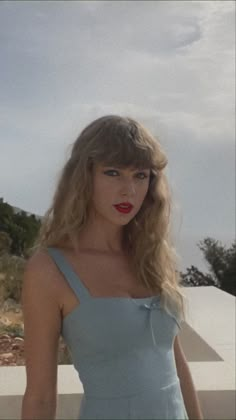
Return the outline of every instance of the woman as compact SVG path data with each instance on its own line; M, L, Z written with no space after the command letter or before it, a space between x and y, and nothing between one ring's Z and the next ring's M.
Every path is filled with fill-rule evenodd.
M71 155L62 171L52 204L44 217L36 245L37 249L29 259L25 268L22 296L25 330L25 346L27 381L22 407L22 419L55 419L57 391L57 363L58 341L61 334L69 348L74 366L78 372L84 388L84 393L80 406L79 419L203 419L192 379L178 336L181 322L185 317L184 298L180 286L174 251L171 243L169 218L171 199L164 169L167 164L167 158L158 141L139 123L131 118L110 115L96 119L82 131L72 147Z

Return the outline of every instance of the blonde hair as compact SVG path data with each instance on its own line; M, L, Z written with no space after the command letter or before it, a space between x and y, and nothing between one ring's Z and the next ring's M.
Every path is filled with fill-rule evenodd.
M86 224L90 207L92 195L92 170L94 163L104 163L108 166L142 168L150 168L150 181L148 191L139 212L127 225L123 226L123 248L128 254L131 260L132 267L139 281L152 290L159 290L164 307L168 310L169 303L179 318L185 319L184 297L180 285L180 275L176 268L176 254L172 242L170 226L171 198L170 190L164 170L168 162L167 158L158 140L141 124L132 118L113 115L109 115L98 118L85 127L72 145L71 155L61 172L59 181L50 207L44 215L36 244L32 249L53 246L59 246L69 239L73 243L76 231L76 237Z

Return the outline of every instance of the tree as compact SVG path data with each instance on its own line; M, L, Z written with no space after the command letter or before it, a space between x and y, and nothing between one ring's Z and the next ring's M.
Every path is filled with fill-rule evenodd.
M215 239L208 237L201 241L197 244L204 255L204 257L208 264L209 268L210 274L203 274L193 265L189 268L187 268L187 273L181 273L182 282L181 283L186 286L194 286L213 285L227 292L236 296L236 281L235 283L236 275L236 240L228 249Z
M12 240L9 235L9 234L5 232L0 230L0 256L7 253L8 254L9 254L11 245L12 244Z
M226 247L221 245L220 242L208 237L199 243L199 248L203 253L205 258L209 265L209 269L213 276L218 282L221 289L236 296L236 239L233 243L230 248L227 249Z
M212 278L212 276L208 274L204 274L200 271L195 266L191 265L191 267L187 268L187 272L185 273L181 273L181 276L183 281L183 285L188 286L208 286L210 285L217 286L217 285L216 281Z
M8 204L3 202L3 198L0 198L0 232L4 232L11 238L10 253L15 255L27 257L28 253L27 252L33 245L41 224L40 220L36 218L34 214L28 215L25 211L21 211L17 210Z

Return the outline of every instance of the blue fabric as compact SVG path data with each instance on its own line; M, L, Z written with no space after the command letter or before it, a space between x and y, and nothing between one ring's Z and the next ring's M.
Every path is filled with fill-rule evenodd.
M127 297L93 297L82 281L74 271L62 252L53 247L48 247L47 250L80 302L62 321L61 334L70 352L73 364L83 385L84 390L78 420L95 419L172 419L188 419L177 373L174 355L173 342L181 327L179 321L175 315L168 312L162 307L160 296L134 299Z

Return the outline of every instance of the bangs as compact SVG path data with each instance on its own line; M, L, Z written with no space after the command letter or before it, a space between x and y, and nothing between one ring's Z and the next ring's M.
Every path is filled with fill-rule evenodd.
M126 149L128 150L123 149L117 150L107 150L103 153L100 153L97 157L97 162L101 163L105 166L112 166L122 168L130 167L136 169L147 169L152 168L152 160L148 152L149 151L145 151L138 149L130 150L130 148Z
M129 124L128 126L123 124L115 124L115 126L106 126L102 133L100 132L98 137L95 140L96 144L91 157L94 162L100 163L106 166L113 166L122 168L129 167L140 169L149 168L151 169L155 166L153 160L153 148L149 138L135 126Z

